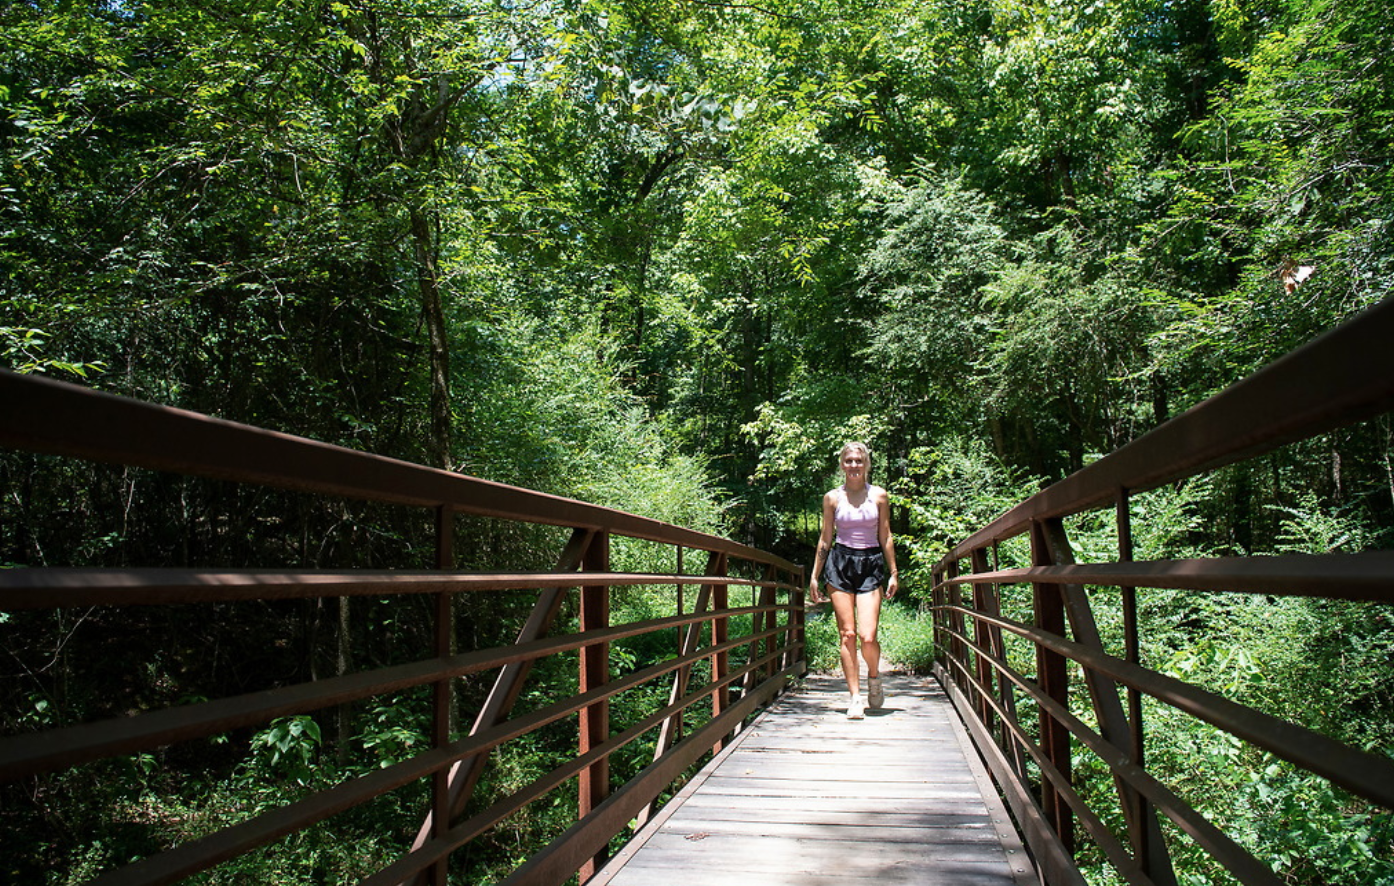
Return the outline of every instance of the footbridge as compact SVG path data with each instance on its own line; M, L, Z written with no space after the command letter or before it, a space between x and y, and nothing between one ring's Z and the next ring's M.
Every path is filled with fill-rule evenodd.
M226 660L227 650L182 648L180 627L258 612L302 613L305 633L243 638L239 659L302 647L304 664L273 683L218 697L116 697L86 720L10 712L18 727L0 740L0 869L13 878L28 870L18 848L47 839L81 845L75 825L46 815L57 793L128 782L93 799L95 814L119 819L124 851L74 853L62 881L109 883L236 882L239 863L279 846L291 857L318 838L363 843L359 869L321 871L312 859L286 868L283 882L594 884L822 883L1083 884L1085 858L1114 883L1177 884L1176 848L1196 849L1240 884L1282 883L1268 861L1203 816L1148 769L1150 724L1160 711L1200 720L1379 809L1394 808L1394 768L1386 749L1351 748L1302 724L1242 706L1159 670L1146 660L1138 599L1154 588L1394 603L1394 553L1134 562L1134 497L1384 413L1394 406L1394 305L1383 304L1014 508L952 547L934 569L935 673L891 677L886 707L860 722L844 718L835 677L808 672L803 566L728 540L616 511L34 377L0 371L0 445L6 449L6 496L35 501L33 483L141 476L175 499L196 482L276 497L289 508L327 499L372 509L399 532L404 561L383 569L353 561L305 568L306 541L285 540L283 561L198 563L170 555L142 563L104 563L99 552L46 551L46 559L0 569L0 637L62 629L66 649L91 653L66 667L92 673L134 627L151 655ZM245 777L273 778L259 805L196 818L149 806L147 786L167 769L210 787L229 772L230 748L281 762ZM1117 556L1077 563L1066 521L1102 511L1117 523ZM374 711L419 717L425 739L418 747L389 721L334 748L318 737ZM482 539L509 538L539 562L491 569L474 561ZM1106 634L1095 611L1102 598L1122 607L1123 637ZM502 640L469 623L481 610L517 621ZM1081 790L1082 767L1107 770L1112 793ZM528 843L497 838L523 818L534 823ZM396 735L395 750L355 765L352 754L384 747ZM29 675L42 683L65 670L36 664ZM525 757L532 765L507 779L498 770ZM363 832L363 821L394 821L385 834ZM503 863L480 867L483 844ZM329 666L311 648L342 653Z

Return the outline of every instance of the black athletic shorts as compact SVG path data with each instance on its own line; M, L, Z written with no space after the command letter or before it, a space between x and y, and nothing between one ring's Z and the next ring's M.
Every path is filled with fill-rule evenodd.
M823 584L838 590L859 593L876 590L884 584L885 572L884 554L880 548L853 548L840 544L835 544L827 557L822 577Z

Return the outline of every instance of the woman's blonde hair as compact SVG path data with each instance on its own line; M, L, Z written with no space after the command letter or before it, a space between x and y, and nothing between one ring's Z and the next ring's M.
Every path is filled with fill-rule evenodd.
M868 476L869 476L872 464L872 456L869 448L865 443L858 441L850 441L844 444L840 451L838 459L839 466L843 459L849 452L859 450L866 459Z

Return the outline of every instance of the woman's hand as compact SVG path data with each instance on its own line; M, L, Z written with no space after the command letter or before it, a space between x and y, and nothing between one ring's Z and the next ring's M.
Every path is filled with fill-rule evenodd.
M887 583L885 593L885 599L892 599L896 594L898 590L898 575L892 574Z
M827 599L821 594L818 581L814 579L809 582L809 599L812 604L819 605L827 602Z

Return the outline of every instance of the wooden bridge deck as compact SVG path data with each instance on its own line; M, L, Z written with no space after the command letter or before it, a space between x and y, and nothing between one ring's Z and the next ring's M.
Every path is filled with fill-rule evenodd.
M1008 815L943 691L931 677L886 676L886 707L859 721L845 719L846 686L840 677L810 675L797 690L782 697L683 789L587 886L831 886L859 882L924 886L1024 886L1040 883Z

